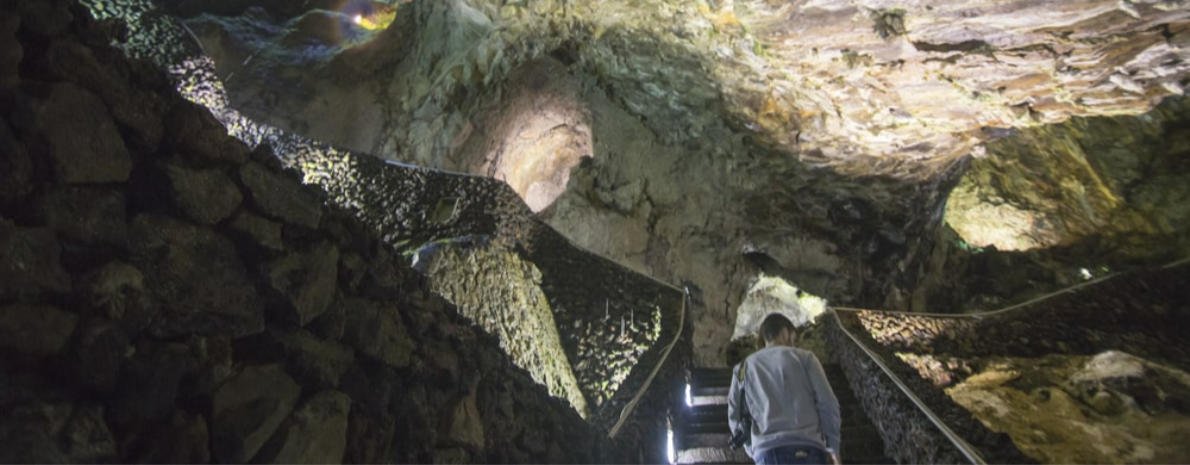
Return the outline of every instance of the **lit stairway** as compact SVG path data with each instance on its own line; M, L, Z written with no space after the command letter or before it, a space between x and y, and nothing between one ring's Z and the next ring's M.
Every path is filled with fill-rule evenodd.
M727 419L727 397L731 379L731 368L692 368L690 375L689 405L683 408L674 427L675 462L679 464L752 464L752 460L741 450L733 451L727 446L730 434ZM891 464L896 463L883 455L883 443L876 429L866 417L858 400L852 392L840 368L836 365L826 365L824 368L831 386L840 402L842 421L842 458L845 464Z

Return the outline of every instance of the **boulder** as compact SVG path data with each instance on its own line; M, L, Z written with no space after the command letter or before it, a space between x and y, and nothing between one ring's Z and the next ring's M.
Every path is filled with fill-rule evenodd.
M398 310L393 306L361 299L348 299L345 303L347 318L344 331L344 341L366 354L388 365L395 367L409 366L414 344L407 332Z
M158 148L164 129L162 121L165 110L165 102L153 93L132 89L126 79L120 78L113 72L113 67L101 65L92 49L75 40L61 39L51 43L42 59L43 65L51 76L78 84L97 94L107 105L116 122L129 130L130 140L136 148L150 154Z
M240 167L239 178L253 203L263 215L289 223L313 229L318 228L322 215L322 204L301 187L300 183L279 173L271 171L257 163L253 162Z
M109 421L120 430L148 428L167 419L178 399L183 376L190 372L193 364L189 347L180 343L142 343L138 344L134 356L125 356L120 372L115 396L109 401Z
M333 390L326 390L318 393L291 415L270 440L269 444L254 461L258 463L307 463L311 464L342 463L346 446L348 419L352 400L344 393Z
M129 348L129 337L112 322L104 318L92 318L79 325L79 336L71 349L71 355L68 361L80 383L103 395L112 393L122 375L120 368Z
M253 458L291 412L301 389L278 365L248 366L237 375L229 380L214 393L212 412L212 422L213 448L216 458L224 463L244 463Z
M207 424L202 416L176 408L168 421L141 439L134 461L138 463L210 463L209 436Z
M282 319L289 323L299 326L304 326L326 311L333 300L337 282L339 253L337 248L332 244L323 242L306 252L295 252L264 264L262 268L262 274L273 290L280 294L285 303L285 311Z
M193 170L167 164L165 172L172 188L173 202L191 219L201 224L212 225L221 221L231 215L242 202L243 197L237 185L223 172L215 169Z
M165 132L173 136L171 147L180 153L206 160L228 162L239 165L245 163L249 158L250 150L241 142L229 136L226 128L205 108L197 104L186 101L172 106L171 110L166 117Z
M455 401L453 405L445 409L441 424L443 430L440 438L446 441L447 445L464 447L469 451L477 454L482 453L485 444L484 427L476 403L477 393L472 393Z
M24 146L11 131L8 125L4 120L0 118L0 206L16 201L32 191L33 164Z
M94 94L72 83L54 84L47 98L33 105L35 123L38 131L47 141L48 154L53 161L58 180L68 184L122 182L126 181L132 169L132 158L111 116L103 102Z
M22 29L44 38L49 38L57 36L65 32L70 26L74 18L69 9L70 0L47 0L35 2L14 2L22 20Z
M103 243L120 246L125 244L127 234L126 211L126 201L124 195L118 191L108 189L72 186L64 186L50 192L40 199L37 209L38 220L62 235L89 244Z
M0 298L9 298L21 295L40 295L46 293L62 293L69 292L71 288L70 277L59 262L61 248L53 231L42 228L35 229L19 228L9 222L0 219Z
M60 353L65 347L74 331L78 321L77 315L63 311L48 305L18 303L0 307L0 346L6 353L11 352L25 357L41 358Z
M67 403L31 402L8 411L0 420L0 443L5 446L0 448L0 462L7 463L69 463L69 459L59 441L59 437L74 411L74 405Z
M350 366L354 359L354 353L350 348L337 344L319 339L305 331L286 332L277 330L270 330L266 333L275 346L279 348L283 359L287 361L287 368L301 379L308 380L315 386L325 388L337 386L340 379Z
M382 410L358 409L352 409L349 420L348 441L344 463L379 463L393 460L392 453L393 444L396 433L396 417Z
M216 335L235 337L256 333L264 329L263 309L233 242L208 229L163 216L147 214L134 218L131 229L132 265L145 273L147 285L154 301L159 303L159 313L148 329L157 337L170 337L189 334Z
M86 274L78 281L77 288L85 306L118 325L120 329L131 336L142 330L151 320L157 309L152 303L146 284L145 276L137 268L126 263L117 261L108 263Z
M20 26L20 18L14 15L7 15L0 20L0 89L16 86L19 82L19 68L24 54L22 46L15 36Z
M63 449L71 463L107 463L117 458L117 446L112 434L104 420L103 407L96 405L84 405L75 409L74 414L64 427L60 441L64 445Z
M232 219L229 225L230 229L263 249L274 251L283 251L285 247L282 239L282 224L241 209Z

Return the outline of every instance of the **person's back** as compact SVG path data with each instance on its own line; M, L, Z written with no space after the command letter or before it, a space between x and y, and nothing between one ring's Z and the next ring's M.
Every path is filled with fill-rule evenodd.
M826 452L836 459L834 453L839 447L840 416L838 402L827 381L820 362L812 352L792 347L792 324L781 315L770 315L764 323L775 317L783 320L772 324L780 328L765 338L769 346L751 355L734 368L729 400L729 422L734 432L740 421L743 407L740 403L739 390L742 386L745 391L747 409L753 418L751 443L745 448L758 464L779 463L826 463Z

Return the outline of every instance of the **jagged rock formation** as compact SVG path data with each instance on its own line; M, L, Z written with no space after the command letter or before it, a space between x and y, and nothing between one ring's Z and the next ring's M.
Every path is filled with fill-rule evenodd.
M1074 117L1144 113L1164 97L1181 95L1190 71L1186 58L1190 12L1185 1L973 2L954 3L847 1L768 2L759 0L570 2L543 0L510 3L455 1L399 3L395 23L379 34L352 27L348 11L247 9L237 16L195 16L187 22L225 75L232 102L249 115L320 139L393 159L503 178L557 227L581 244L655 276L692 283L704 297L696 315L700 364L719 365L741 296L757 272L739 254L754 251L771 256L787 273L815 283L808 290L837 302L864 302L902 308L953 300L923 278L944 239L938 236L945 216L965 235L969 219L1010 204L1023 214L999 215L991 230L1017 234L999 242L1005 250L1022 235L1026 242L1053 245L1152 231L1150 226L1110 229L1101 195L1100 174L1068 177L1056 193L1029 170L999 175L1012 193L973 192L987 166L1065 159L1031 150L1058 135L1040 128L1015 136L1012 128L1038 128ZM978 160L960 199L945 207L948 192L967 168L968 154ZM1037 215L1018 199L1049 192ZM1115 259L1153 258L1153 251L1137 249ZM1183 236L1181 222L1172 221L1161 235ZM1047 218L1036 226L1026 221L1029 215ZM976 232L967 243L989 243ZM1137 223L1161 224L1160 214ZM1149 143L1122 147L1132 153Z
M0 429L0 461L17 463L314 462L622 462L639 451L617 445L510 361L495 339L475 327L430 289L375 233L345 210L325 205L325 193L301 183L298 173L283 170L268 148L249 150L203 108L178 96L158 69L126 60L107 44L110 39L77 3L55 2L0 3L0 54L6 61L0 72L0 167L6 182L0 185Z

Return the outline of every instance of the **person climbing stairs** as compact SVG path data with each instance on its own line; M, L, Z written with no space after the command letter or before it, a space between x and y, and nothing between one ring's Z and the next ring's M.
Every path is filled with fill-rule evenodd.
M728 393L731 381L731 368L691 368L687 404L682 407L673 428L674 460L676 464L753 464L751 458L742 450L733 451L727 446L730 436L727 415ZM842 370L837 364L824 365L824 370L835 394L839 401L842 420L842 448L840 455L844 464L892 464L897 463L883 455L884 444L875 426L868 420L859 401L851 390Z

